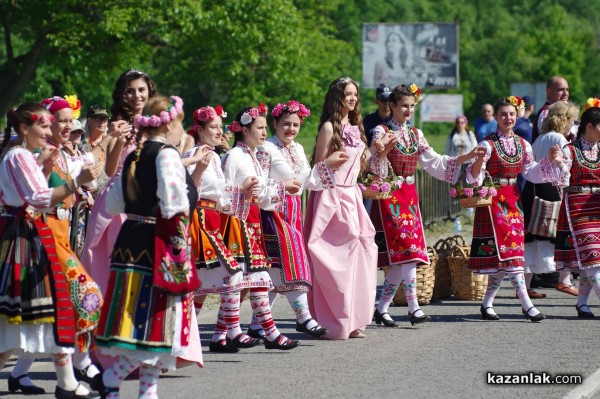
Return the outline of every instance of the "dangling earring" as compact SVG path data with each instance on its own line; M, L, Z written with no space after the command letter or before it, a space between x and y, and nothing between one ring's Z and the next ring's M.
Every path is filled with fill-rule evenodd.
M22 149L23 148L26 148L27 146L25 138L23 138L23 140L21 144Z

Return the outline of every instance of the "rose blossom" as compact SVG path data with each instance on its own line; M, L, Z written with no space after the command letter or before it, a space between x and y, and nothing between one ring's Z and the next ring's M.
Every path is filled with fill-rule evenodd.
M479 190L479 196L482 197L486 197L488 193L488 187L484 186L481 186Z
M452 187L449 192L452 197L455 198L456 198L457 194L457 192L456 188Z
M259 110L256 108L252 108L247 112L250 117L252 117L252 119L256 119L259 115Z
M492 197L493 197L497 195L497 191L495 187L492 187L488 189L489 193Z
M470 188L465 188L464 190L464 194L468 197L472 197L473 195L473 188L468 187Z
M370 189L373 191L378 191L380 190L380 186L376 183L372 183L370 186Z
M381 188L381 192L385 193L389 193L391 188L389 184L387 183L383 183L380 188Z

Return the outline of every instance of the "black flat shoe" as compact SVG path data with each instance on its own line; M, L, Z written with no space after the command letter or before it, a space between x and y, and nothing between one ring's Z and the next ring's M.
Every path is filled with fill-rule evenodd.
M242 349L249 348L259 345L263 345L265 341L261 338L252 338L245 334L241 333L232 339L226 337L226 346L232 348L238 348ZM244 341L241 340L246 337L248 337L248 339Z
M480 310L482 317L483 320L491 320L496 321L494 320L498 320L501 318L496 314L491 314L487 312L487 309L492 309L492 307L483 308L483 304L480 308Z
M299 345L299 341L295 341L288 338L281 334L278 338L271 342L265 339L264 344L266 349L291 350L295 348Z
M92 392L85 395L80 395L76 393L76 392L79 387L79 383L76 388L72 391L68 391L57 386L55 392L55 398L58 399L96 399L101 397L103 398L106 396L97 396L99 395Z
M89 377L87 373L92 364L90 364L85 368L81 370L77 369L78 368L73 367L75 377L78 381L87 383L93 391L99 392L101 388L102 373L98 373L93 377Z
M386 313L380 313L377 308L376 310L375 308L374 318L377 325L381 325L382 324L382 322L385 327L398 327L399 325L400 324L392 320L389 320L383 317L384 315L388 315L389 317L389 313L385 312Z
M595 317L593 313L590 311L585 311L581 310L582 307L588 305L584 305L578 306L576 304L576 308L578 316L578 317L582 318L591 319Z
M411 325L424 323L427 322L431 321L431 317L427 315L419 316L420 317L415 316L415 313L421 309L417 309L412 313L408 312L408 317L411 324Z
M8 382L8 388L10 392L14 393L20 390L24 394L29 395L33 395L42 394L46 393L44 389L35 385L31 386L22 385L19 381L23 378L28 377L28 373L15 378L9 375Z
M251 337L253 338L260 339L264 339L265 337L264 331L262 329L258 330L255 330L249 327L247 332L246 334Z
M311 319L309 319L303 323L296 322L296 331L298 332L302 332L312 337L318 338L326 334L328 330L318 324L312 328L308 329L307 326L309 322L313 321L312 317Z
M99 391L100 395L100 399L106 399L109 394L112 393L118 393L120 388L118 387L107 387L105 386L102 378L100 378L100 386Z
M525 317L532 322L539 322L545 319L545 317L541 312L537 315L533 316L529 315L529 312L530 310L536 308L533 306L527 310L522 309L522 312Z
M235 353L239 352L239 349L232 347L227 346L226 341L222 340L217 342L212 341L210 342L209 347L210 352L217 353Z

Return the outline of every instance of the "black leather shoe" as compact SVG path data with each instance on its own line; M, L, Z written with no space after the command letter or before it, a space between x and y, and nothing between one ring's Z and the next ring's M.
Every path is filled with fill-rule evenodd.
M418 317L414 315L420 309L416 309L413 313L408 312L409 322L410 320L411 325L424 323L427 322L431 321L431 317L427 315L420 316Z
M93 391L99 392L101 388L102 373L98 373L93 377L89 377L87 373L92 364L90 364L85 368L81 370L77 369L78 368L73 367L75 377L78 381L87 383Z
M23 394L30 395L44 394L45 390L42 388L34 385L30 386L22 385L19 381L23 378L28 377L28 374L25 374L18 377L12 377L9 373L8 384L8 388L10 392L14 393L20 390Z
M522 310L523 315L529 320L533 322L539 322L545 319L545 317L541 312L538 314L534 316L529 315L529 312L530 310L536 308L533 306L527 310L523 309Z
M240 333L233 339L226 337L226 346L232 348L241 348L239 349L250 348L259 345L263 345L265 341L261 338L252 338L242 333ZM242 341L243 336L249 337L246 341Z
M312 317L311 319L309 319L303 323L296 322L296 331L305 333L310 336L313 337L317 338L322 336L326 334L328 330L318 324L315 326L309 329L307 328L307 324L311 321L313 321Z
M595 317L593 313L590 311L585 311L581 310L582 307L588 305L584 305L578 306L576 304L576 308L578 316L578 317L583 318L591 319Z
M290 350L295 348L299 345L299 341L295 341L288 338L281 334L278 338L271 342L265 339L264 344L266 349Z
M255 330L249 327L247 333L247 335L253 338L260 339L264 339L265 337L264 331L262 329L258 330Z
M226 341L222 340L217 342L212 341L210 342L209 347L210 352L217 353L235 353L239 352L239 349L232 347L227 346Z
M390 316L389 315L386 311L385 313L380 313L376 308L374 315L375 321L377 325L381 325L382 324L382 322L385 327L398 327L400 324L392 320L388 320L382 316L386 315Z
M76 388L72 391L68 391L57 386L55 392L55 398L58 399L96 399L102 397L106 396L97 396L99 395L92 392L85 395L78 395L76 392L79 387L79 383Z
M487 312L487 309L492 309L492 307L483 308L483 304L480 308L480 310L482 317L483 320L498 320L501 318L496 314L491 314Z

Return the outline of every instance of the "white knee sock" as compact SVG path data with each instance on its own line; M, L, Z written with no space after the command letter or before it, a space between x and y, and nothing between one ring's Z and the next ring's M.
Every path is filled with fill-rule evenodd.
M87 395L90 391L82 385L78 383L74 375L70 354L53 354L53 359L55 367L57 379L57 386L65 390L70 391L76 390L76 395Z
M590 269L585 269L585 273L588 277L589 281L592 286L592 287L600 299L600 268L592 268Z
M392 265L385 277L384 283L377 308L380 314L387 313L390 305L393 300L393 298L397 291L399 286L402 282L402 266L398 265Z
M30 368L36 359L32 357L25 357L27 356L20 355L13 369L10 374L12 378L17 378L27 374ZM19 382L20 384L26 386L33 386L35 385L28 376L20 379Z
M137 363L133 363L131 360L124 356L119 356L117 360L112 367L104 371L103 376L102 376L104 385L107 387L120 387L124 379L140 365ZM108 395L106 399L118 399L119 397L118 392L115 392Z
M318 323L313 319L309 308L307 292L305 291L291 291L284 293L295 314L298 323L302 324L308 321L306 327L310 329L318 326Z
M97 367L93 364L88 351L82 353L76 351L72 356L73 367L79 370L83 370L87 368L87 376L91 378L100 373Z
M559 274L559 282L567 286L571 286L572 285L571 278L571 272L567 270L561 270Z
M493 302L496 295L500 287L505 275L505 271L500 271L496 273L488 275L488 283L482 305L486 312L490 314L494 315L496 314L493 308Z
M257 320L260 324L265 334L265 338L269 341L273 342L279 337L280 333L276 326L274 321L272 318L270 304L268 298L268 292L267 288L250 288L249 296L253 313Z
M579 280L578 295L577 306L587 308L581 310L585 311L589 311L588 303L588 299L592 289L592 283L585 270L580 270Z
M530 299L525 286L525 281L524 277L523 272L509 272L508 274L511 280L513 286L524 310L531 316L535 316L540 313L534 306Z
M410 264L405 264L399 267L400 268L401 280L403 285L404 291L408 306L408 311L415 316L418 317L424 316L424 312L420 310L417 298L416 285L416 263L408 263Z
M145 364L140 366L140 375L139 386L138 399L158 399L157 386L161 372L159 368Z

